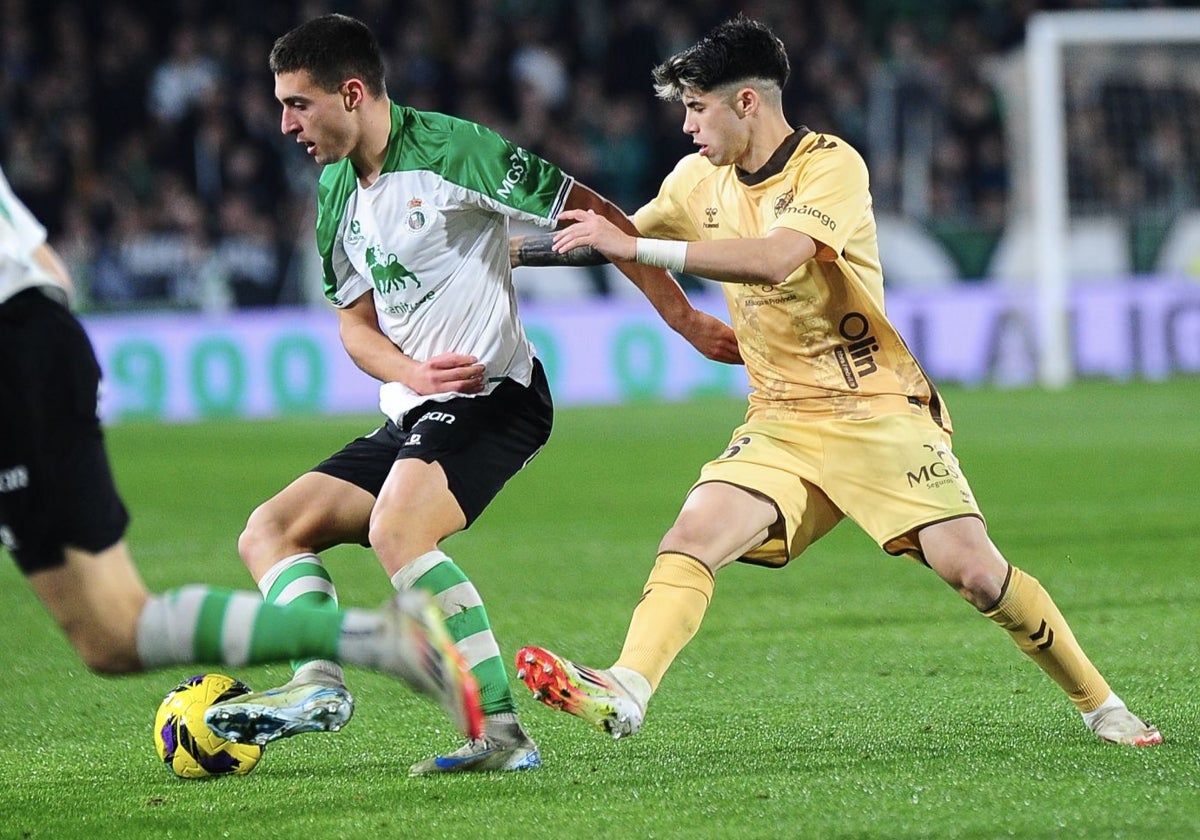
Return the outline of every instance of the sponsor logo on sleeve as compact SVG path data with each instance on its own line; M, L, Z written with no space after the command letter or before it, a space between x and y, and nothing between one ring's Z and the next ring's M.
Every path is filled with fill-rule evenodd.
M528 170L529 153L521 148L516 148L508 159L509 167L497 194L500 198L509 199L515 186L521 182Z
M797 207L792 205L794 194L794 190L789 190L776 198L773 207L777 219L785 213L814 217L819 220L821 224L831 231L836 231L837 223L827 213L819 208L809 204L803 204Z

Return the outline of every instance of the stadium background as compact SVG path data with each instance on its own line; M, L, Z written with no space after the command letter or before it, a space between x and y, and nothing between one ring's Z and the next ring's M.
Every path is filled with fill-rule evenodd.
M6 0L0 7L4 75L0 79L0 158L16 191L46 223L83 282L92 308L116 308L144 302L200 306L200 267L225 273L236 307L304 300L296 251L304 239L315 177L309 161L277 130L278 115L265 58L274 37L305 18L334 9L369 20L386 52L391 96L414 107L446 111L487 124L557 163L631 211L653 193L661 177L690 146L679 130L679 108L653 101L648 68L720 20L742 9L771 23L789 46L794 67L786 110L799 123L841 135L862 150L871 168L876 209L918 221L948 249L964 279L981 278L1008 216L1010 187L1001 66L1023 43L1025 19L1036 9L1141 7L1183 4L1096 2L916 2L905 0L798 2L487 0L398 4L378 1L305 3L168 0L156 4ZM1111 195L1141 177L1134 202L1155 200L1168 183L1195 185L1195 166L1134 176L1121 161L1094 174L1092 190ZM1157 117L1181 111L1160 106Z
M1036 339L1028 306L1033 251L1028 246L1028 124L1021 67L1026 21L1038 10L1142 8L1184 5L1167 3L863 0L720 2L469 0L399 4L372 0L297 3L170 0L159 3L5 0L0 5L0 160L13 187L46 225L83 291L81 303L111 385L105 417L189 418L371 410L374 390L343 356L322 299L312 235L316 170L292 140L281 135L266 57L275 36L314 14L341 10L369 21L384 48L390 95L401 102L481 121L558 164L632 212L691 145L680 131L679 105L653 100L648 69L740 9L768 21L788 44L794 68L785 106L794 123L841 135L861 150L869 163L892 314L932 376L942 382L1022 384L1035 380ZM1089 101L1071 115L1069 167L1072 212L1099 214L1095 234L1071 250L1079 274L1077 372L1117 379L1200 373L1200 220L1200 89L1119 58L1092 83ZM519 269L516 288L562 404L742 393L742 376L696 359L647 309L636 291L610 267L587 270ZM705 281L683 277L701 307L720 313L724 307ZM1167 277L1167 287L1127 281ZM1196 234L1174 242L1186 222Z

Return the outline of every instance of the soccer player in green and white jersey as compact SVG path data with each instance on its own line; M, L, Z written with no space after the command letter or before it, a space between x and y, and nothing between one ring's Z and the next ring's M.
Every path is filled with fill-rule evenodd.
M190 585L166 593L148 593L123 537L130 519L113 480L97 410L100 368L84 328L67 308L74 290L65 266L46 240L46 230L17 198L0 171L0 540L87 666L100 674L120 674L188 663L220 663L233 666L283 661L302 656L333 656L395 674L416 690L435 697L468 735L482 727L477 687L429 598L420 593L400 593L381 613L354 609L328 611L301 604L266 605L257 594Z
M544 372L519 320L509 261L508 220L519 219L550 228L564 209L591 210L633 230L623 212L556 168L476 123L400 106L387 97L381 53L371 31L357 19L335 14L311 20L276 40L270 60L284 133L293 136L323 169L319 182L317 232L327 298L337 310L343 346L358 366L381 382L380 407L388 420L301 476L253 512L239 541L240 553L268 602L336 606L335 589L317 553L335 544L370 545L398 590L426 589L447 617L447 626L480 685L485 721L484 736L412 766L412 774L525 769L540 765L540 753L519 724L505 666L479 593L458 565L440 547L442 540L472 524L506 481L534 457L550 435L553 408ZM232 701L209 723L236 735L249 728L285 734L344 723L353 709L340 665L327 659L298 663L293 679L280 689ZM662 270L630 263L624 268L670 324L710 359L739 361L731 329L691 306L677 284Z

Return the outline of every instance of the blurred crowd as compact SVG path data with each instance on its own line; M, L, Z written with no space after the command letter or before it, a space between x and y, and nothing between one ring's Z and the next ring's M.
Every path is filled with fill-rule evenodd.
M1011 191L1002 99L985 71L987 60L1021 46L1027 17L1037 9L1132 5L1024 0L754 0L445 0L314 2L187 0L87 2L0 0L0 161L15 190L47 225L95 309L166 305L215 309L298 302L308 295L315 168L290 138L282 137L267 56L274 38L303 20L332 10L353 14L371 24L384 50L391 97L418 108L443 111L486 124L557 164L631 211L652 195L665 172L692 147L680 131L680 107L653 99L650 67L740 10L768 22L788 45L794 66L785 109L795 123L844 136L867 156L877 210L992 227L1004 224ZM1155 148L1195 141L1195 137L1163 136Z

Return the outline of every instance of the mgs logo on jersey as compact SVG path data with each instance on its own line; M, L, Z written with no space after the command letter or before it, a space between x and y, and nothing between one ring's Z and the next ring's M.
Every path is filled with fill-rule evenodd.
M522 181L529 169L529 153L525 150L518 147L509 156L508 161L509 165L497 194L502 199L510 199L514 187Z

